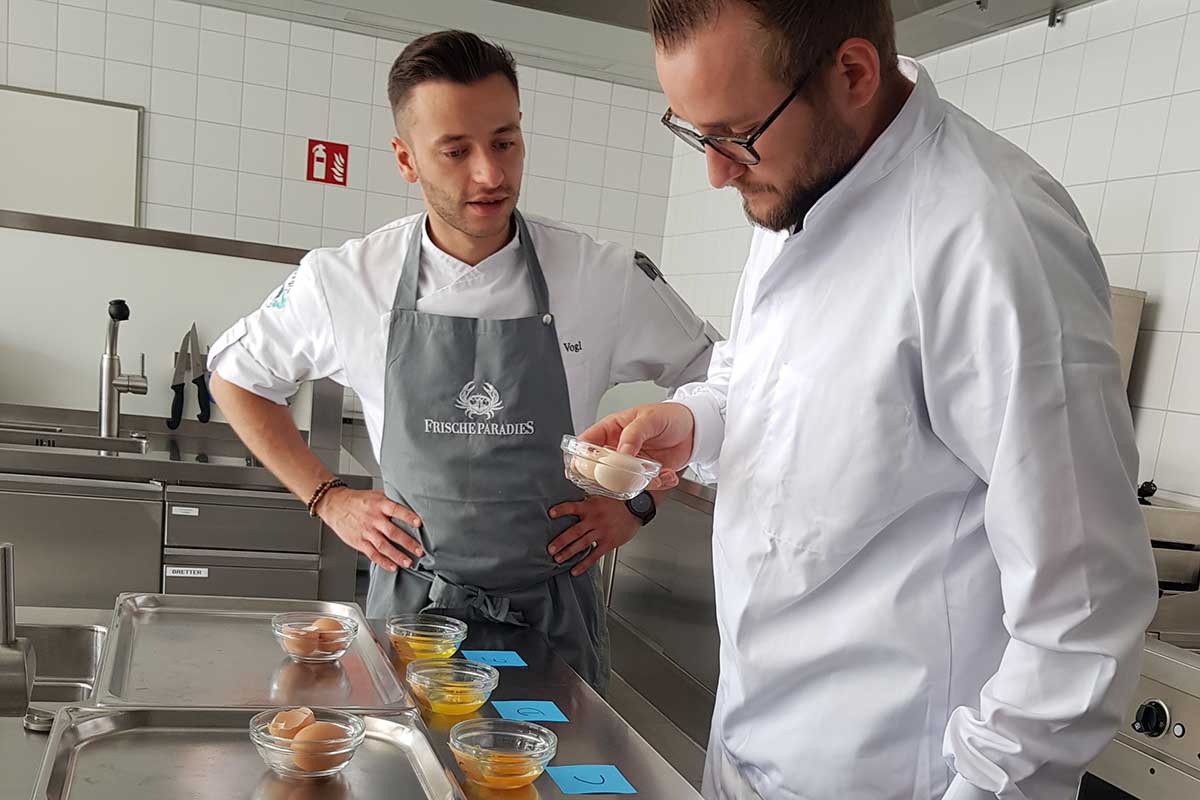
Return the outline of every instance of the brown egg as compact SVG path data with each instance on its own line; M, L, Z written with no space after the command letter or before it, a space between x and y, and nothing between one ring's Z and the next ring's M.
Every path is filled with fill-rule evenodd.
M315 719L313 712L308 707L299 707L278 712L273 718L268 727L269 733L273 736L286 739L293 739L300 730L314 723Z
M308 772L322 771L334 768L351 759L351 752L329 754L347 747L346 741L347 731L342 727L332 722L315 722L300 730L294 737L292 742L293 760L298 769Z
M317 630L320 642L319 649L324 652L329 653L337 652L345 647L347 630L339 621L326 617L320 617L313 621L309 627Z
M297 656L308 656L320 650L320 634L319 630L311 626L290 625L284 629L282 638L284 648L289 654Z

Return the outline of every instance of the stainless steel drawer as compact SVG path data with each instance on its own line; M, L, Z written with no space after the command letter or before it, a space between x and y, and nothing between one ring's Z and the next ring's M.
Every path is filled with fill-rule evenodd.
M165 546L305 553L320 553L321 520L310 517L302 503L283 493L206 489L195 487L169 487L166 492Z
M162 591L169 594L195 594L225 596L303 599L318 599L319 557L294 554L165 549L163 556Z

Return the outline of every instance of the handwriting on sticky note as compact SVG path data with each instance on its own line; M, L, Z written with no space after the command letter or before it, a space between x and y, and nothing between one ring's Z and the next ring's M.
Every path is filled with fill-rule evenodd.
M567 718L554 702L518 700L520 701L494 701L491 703L502 719L542 722L569 722Z
M483 663L496 667L527 667L527 664L521 656L514 651L488 650L463 650L462 654L466 659Z
M563 794L637 794L636 790L614 765L575 765L567 766L548 767L546 771Z

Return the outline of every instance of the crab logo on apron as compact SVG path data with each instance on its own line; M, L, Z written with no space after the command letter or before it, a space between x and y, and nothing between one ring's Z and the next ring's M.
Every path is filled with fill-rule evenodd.
M469 418L483 417L490 421L494 417L496 412L505 409L498 390L489 382L483 382L482 392L476 392L476 383L473 379L465 385L456 400L455 406L465 412Z

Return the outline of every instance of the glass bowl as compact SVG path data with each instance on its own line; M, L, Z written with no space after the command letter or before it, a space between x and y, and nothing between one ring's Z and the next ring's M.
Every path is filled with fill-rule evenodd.
M387 621L388 636L394 650L401 661L407 662L421 659L438 658L448 658L456 652L467 634L467 623L446 616L424 613L411 613L391 616Z
M556 753L557 737L553 732L542 726L527 722L496 719L477 719L458 723L450 730L449 745L457 762L468 780L487 787L497 789L515 789L533 783Z
M578 440L574 436L566 435L561 442L566 477L587 493L622 500L629 500L643 492L652 480L661 470L661 465L652 461L620 453L613 449Z
M410 662L406 669L406 678L419 704L427 710L435 714L457 716L473 713L486 703L499 681L499 672L493 666L461 659L423 659Z
M323 778L339 773L353 757L365 738L365 726L361 718L344 712L321 707L311 708L314 718L313 723L294 732L292 737L275 735L270 732L270 725L276 714L293 708L270 709L257 714L251 719L249 727L250 737L260 756L271 770L282 777L302 780ZM318 724L322 730L331 725L338 729L338 735L313 738L305 735L304 730L315 729Z
M336 661L344 655L357 635L358 625L355 620L342 616L312 612L288 612L274 615L271 621L273 633L284 652L295 660L308 663L323 663Z

